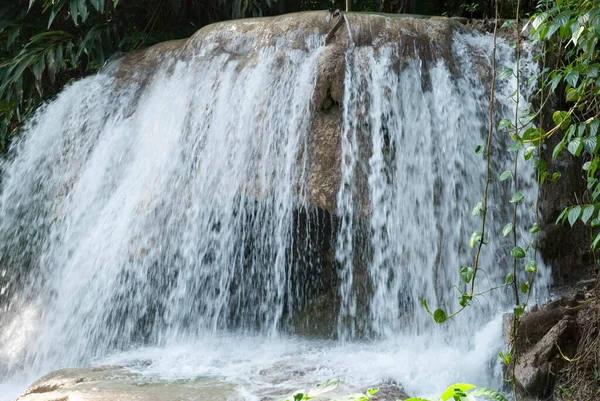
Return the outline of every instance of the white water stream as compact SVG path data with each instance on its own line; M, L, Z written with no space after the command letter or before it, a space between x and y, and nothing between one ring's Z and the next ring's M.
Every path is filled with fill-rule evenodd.
M402 54L400 44L347 49L343 111L341 184L334 213L336 232L313 243L307 239L319 224L298 224L299 215L314 210L307 197L308 145L317 62L324 48L324 36L307 36L305 49L287 49L284 44L259 49L245 62L230 55L253 39L233 41L227 52L206 46L189 61L163 61L146 81L121 81L114 67L73 84L39 112L3 166L0 202L0 245L3 269L10 269L2 285L2 296L10 298L0 333L0 401L11 400L40 375L59 368L93 364L121 364L150 377L170 380L209 377L236 384L238 398L251 400L281 395L335 376L358 390L394 379L411 395L434 395L453 382L472 382L498 388L502 383L496 354L501 347L501 313L511 305L511 293L507 288L486 295L456 319L440 327L422 310L417 297L425 297L432 307L458 308L459 267L473 263L468 237L480 224L470 213L483 192L485 161L473 148L483 143L487 130L488 87L478 71L489 67L492 37L455 33L451 60ZM316 251L322 241L331 241L336 261L327 265L338 279L336 318L327 321L336 338L324 340L294 335L294 313L310 298L313 277L298 286L298 270L327 268L322 258L298 257L293 250ZM499 234L510 217L510 182L492 185L489 229L495 240L484 250L480 290L503 283L509 268L506 255L513 246ZM515 81L499 82L497 116L513 117ZM512 166L506 134L495 135L494 170L499 173ZM521 162L520 179L527 205L534 204L533 170ZM498 57L500 68L515 64L508 43L501 42ZM523 206L519 216L524 228L534 220L531 211ZM542 266L537 283L542 291L548 285L548 272ZM523 70L529 74L537 67L526 59Z

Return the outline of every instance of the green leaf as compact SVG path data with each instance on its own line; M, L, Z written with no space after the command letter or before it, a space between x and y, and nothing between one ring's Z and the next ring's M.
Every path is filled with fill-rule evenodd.
M469 243L471 248L475 248L476 245L481 242L482 237L482 233L478 231L475 231L471 236L470 241Z
M554 181L558 180L561 176L560 172L554 172L552 175L552 176L551 180Z
M478 203L474 208L472 212L472 216L478 216L483 210L483 206L482 202L478 202Z
M571 12L569 11L563 11L555 16L554 19L555 24L559 25L561 27L565 27L569 20L571 16Z
M590 137L588 137L583 140L583 146L586 151L590 154L594 154L597 147L597 137L593 136Z
M513 230L513 224L511 223L509 223L505 225L502 231L502 236L505 237Z
M73 22L77 25L78 16L79 16L78 4L78 0L70 0L70 11Z
M581 213L581 207L582 206L578 205L576 206L571 208L568 213L568 221L571 227L573 226L579 217Z
M470 392L469 395L477 397L486 397L494 401L507 401L509 400L500 393L494 390L487 388L476 388Z
M517 140L509 147L507 149L508 152L514 152L518 151L523 148L523 146L522 142Z
M530 233L534 234L539 232L540 231L539 227L537 223L534 223L532 227L529 230Z
M338 379L328 379L314 386L308 393L308 398L316 397L320 395L334 390L338 387L340 383Z
M525 271L528 273L535 273L537 270L537 264L536 262L532 260L525 266Z
M459 304L461 307L465 307L468 306L472 298L471 296L465 293L463 293L459 298Z
M526 294L529 290L529 282L524 282L523 284L522 282L521 288L520 286L521 292Z
M440 398L442 401L446 401L452 398L457 390L461 392L465 392L474 388L477 387L471 384L462 383L458 383L450 386L443 392Z
M509 202L514 203L518 203L524 199L524 195L520 192L516 192L509 201Z
M498 126L498 130L502 130L508 128L512 128L512 121L508 119L504 119L502 120L501 120Z
M512 69L510 68L504 68L498 75L499 79L506 79L512 76L513 76L514 73Z
M596 249L597 246L600 241L600 233L598 233L595 238L591 245L590 249Z
M505 285L507 285L511 283L513 279L513 277L512 273L508 273L505 280Z
M510 252L510 253L513 258L520 259L525 258L526 254L524 250L520 247L519 246L515 246Z
M578 70L574 68L573 68L569 70L565 76L565 80L573 87L576 87L580 75Z
M537 148L534 146L528 146L525 150L524 154L524 158L525 160L529 160L532 156Z
M506 170L500 175L499 180L502 181L503 181L507 179L512 176L512 171L510 170Z
M445 312L441 309L436 309L433 314L434 319L436 323L440 324L446 321L447 320L447 316Z
M483 146L481 145L477 145L475 149L475 153L478 154L480 154L482 152L483 148Z
M555 146L552 156L553 160L557 160L556 159L561 150L565 148L566 143L564 139L563 139Z
M460 276L463 281L467 283L468 283L472 280L474 273L474 272L473 268L469 266L465 266L460 269Z
M554 123L562 129L567 129L571 122L571 118L568 112L564 111L555 111L552 117L554 122Z
M590 204L591 205L586 205L583 209L581 217L582 222L585 224L587 224L588 220L591 218L594 213L595 209L595 206Z
M567 147L568 151L573 155L575 156L579 156L581 152L582 148L581 138L574 138L574 139L570 141Z
M521 305L517 305L519 306L514 307L513 312L516 317L521 317L524 313L524 309Z

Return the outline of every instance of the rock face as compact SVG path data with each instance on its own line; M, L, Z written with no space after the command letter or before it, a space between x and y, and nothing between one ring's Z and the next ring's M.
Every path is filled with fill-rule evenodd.
M457 31L467 31L466 27L454 19L437 17L427 18L407 16L347 14L347 22L340 20L342 24L334 31L337 19L327 23L325 11L290 14L268 18L237 20L208 26L201 29L189 39L163 43L145 50L126 55L118 63L116 75L125 82L129 80L150 81L157 64L165 60L187 60L207 50L207 46L218 49L232 58L240 61L241 66L252 63L258 48L271 46L278 47L285 40L287 49L306 49L306 39L308 35L330 35L319 59L313 103L313 121L308 146L308 182L307 195L312 204L330 213L335 210L337 193L340 185L342 108L345 72L345 53L350 46L370 46L376 49L388 43L402 43L407 55L416 54L426 63L434 63L442 52L444 60L452 61L452 32Z
M519 326L514 365L509 366L509 372L513 369L517 387L522 396L538 399L547 399L552 396L560 401L562 396L577 393L581 396L565 399L593 399L594 385L595 380L593 368L600 345L599 327L600 317L597 298L595 294L596 282L591 282L581 283L579 291L560 298L540 308L535 306L523 317ZM512 318L505 321L505 326L512 327ZM588 393L591 381L593 389ZM566 389L566 393L558 390L559 388ZM577 382L572 381L577 374Z

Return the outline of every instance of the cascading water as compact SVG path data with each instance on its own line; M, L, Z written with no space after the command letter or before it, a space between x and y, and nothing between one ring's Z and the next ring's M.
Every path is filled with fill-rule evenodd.
M364 32L382 16L348 18L348 42L340 56L345 58L344 91L340 111L337 206L327 212L311 193L322 145L314 142L314 115L325 112L315 102L320 62L326 51L325 35L305 25L279 37L249 28L258 22L231 24L211 29L177 48L147 54L134 69L118 61L97 75L74 83L36 115L3 167L0 219L4 305L0 335L0 379L29 382L49 370L92 363L120 364L160 378L216 377L242 385L241 398L280 394L333 376L353 386L370 386L392 377L410 392L426 395L460 379L498 387L501 383L493 356L502 345L499 313L511 303L506 290L489 293L481 302L444 326L436 326L419 305L419 296L451 311L457 304L458 269L473 257L467 241L479 222L470 212L482 196L485 160L473 150L487 135L488 85L492 37L455 30L450 39L451 56L432 38L419 47L414 37L419 33L403 27L406 40L364 43ZM505 255L511 247L508 240L490 243L484 255L482 289L502 283L508 268ZM493 184L489 229L495 238L511 216L508 183ZM320 321L338 340L309 340L292 334L320 308L331 309ZM516 82L499 83L497 117L515 115L510 97ZM503 134L495 134L494 169L500 171L512 164ZM527 201L533 203L533 172L524 165L519 176ZM499 42L498 64L511 67L515 59L506 42ZM541 268L538 288L547 285L547 273ZM524 209L519 218L526 223L533 219ZM536 68L529 59L524 69Z

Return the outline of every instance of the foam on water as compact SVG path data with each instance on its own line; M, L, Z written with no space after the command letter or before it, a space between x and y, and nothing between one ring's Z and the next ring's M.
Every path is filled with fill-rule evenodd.
M362 389L392 378L412 395L435 395L452 382L468 381L497 388L502 384L496 354L502 346L501 314L511 303L508 289L490 293L447 325L436 325L419 304L419 296L450 311L457 307L458 269L473 258L467 240L480 223L470 212L482 196L486 161L472 150L484 142L487 131L488 85L492 37L483 35L454 33L451 60L433 45L426 55L397 43L375 47L350 44L346 54L345 88L342 112L340 184L333 224L339 314L328 322L337 333L336 340L310 340L292 336L295 313L311 292L297 282L297 271L321 261L296 255L299 243L311 253L310 224L298 225L299 215L315 211L307 196L308 153L318 61L324 49L324 36L307 35L305 48L287 47L284 37L273 47L258 47L246 58L240 55L254 46L251 38L233 37L226 51L209 43L189 60L162 60L145 79L123 79L117 66L73 84L38 113L4 164L0 208L0 243L3 268L13 266L2 292L11 299L2 319L0 359L1 401L9 400L28 383L52 369L90 364L121 364L148 377L168 380L210 377L236 384L240 400L279 396L334 376L342 379L346 389ZM481 290L504 282L510 240L495 240L511 215L509 183L493 183L490 194L489 230L495 238L482 256ZM498 83L497 118L514 116L511 95L517 84L511 79ZM512 167L506 134L495 134L493 170L499 172ZM526 204L534 204L535 190L532 168L522 163L520 181ZM499 42L499 68L515 64L509 44ZM543 296L550 275L541 262L536 295ZM532 212L524 206L518 216L524 227L534 221ZM522 69L530 74L537 68L528 55ZM523 85L523 108L532 89Z

